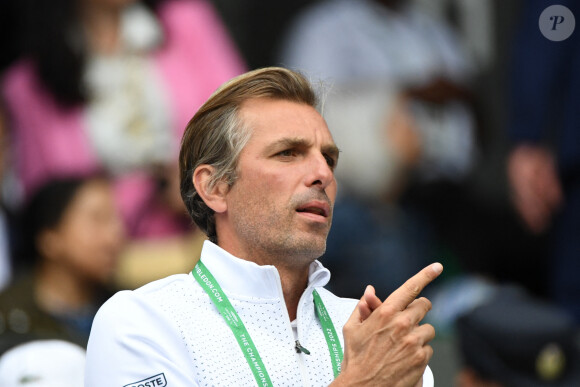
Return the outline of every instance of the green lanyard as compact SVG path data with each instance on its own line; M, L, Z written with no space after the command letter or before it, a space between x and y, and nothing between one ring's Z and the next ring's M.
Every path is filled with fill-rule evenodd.
M341 370L341 365L343 358L343 351L337 333L327 310L324 305L322 300L317 291L313 289L313 297L317 315L320 321L327 343L333 368L334 377L337 377Z
M259 386L265 387L273 385L263 362L248 332L236 311L214 277L204 264L200 260L192 271L192 275L209 296L212 301L232 331ZM313 296L317 314L322 326L329 350L335 379L340 372L343 355L343 351L333 324L329 315L317 291L313 289Z

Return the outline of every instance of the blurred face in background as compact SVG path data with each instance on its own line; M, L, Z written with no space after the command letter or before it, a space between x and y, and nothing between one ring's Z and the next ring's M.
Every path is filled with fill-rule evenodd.
M88 181L79 188L65 211L61 220L57 226L52 229L43 232L41 239L46 243L40 243L45 247L41 249L45 259L51 260L72 274L80 277L89 282L103 284L109 281L113 275L124 240L124 228L114 202L111 186L106 180L94 179Z

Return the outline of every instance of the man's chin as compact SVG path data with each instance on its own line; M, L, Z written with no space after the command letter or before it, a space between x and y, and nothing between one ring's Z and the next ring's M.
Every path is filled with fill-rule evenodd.
M304 238L301 242L299 247L295 251L295 252L312 260L318 259L325 253L326 249L326 236L322 237L312 238Z

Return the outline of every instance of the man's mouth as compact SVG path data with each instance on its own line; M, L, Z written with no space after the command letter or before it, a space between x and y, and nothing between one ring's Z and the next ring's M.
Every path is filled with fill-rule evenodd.
M330 208L328 204L324 202L309 202L299 207L296 211L303 213L308 213L324 217L328 217L330 212Z

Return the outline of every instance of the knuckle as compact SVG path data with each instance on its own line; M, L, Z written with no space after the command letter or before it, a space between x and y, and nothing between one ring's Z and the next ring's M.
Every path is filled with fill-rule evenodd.
M433 353L433 348L427 345L416 349L412 353L409 357L409 361L416 366L422 366L427 365L431 358Z
M413 356L413 362L418 365L420 365L427 364L429 360L428 352L422 349L417 351L416 351Z
M375 311L379 312L380 317L387 320L392 318L392 316L396 314L397 311L395 307L391 304L387 304L385 303L378 309Z
M393 321L393 325L396 330L399 331L405 331L403 332L409 331L409 330L413 324L412 320L408 314L401 314Z
M344 325L342 330L343 334L343 336L350 336L353 331L354 327L350 324L348 323Z
M419 297L420 302L425 306L426 311L430 311L432 308L432 304L430 300L425 297L421 297L420 299Z
M408 293L410 293L413 297L414 299L420 292L420 286L414 281L406 281L408 282L404 283L404 287Z
M421 341L419 337L417 335L409 334L403 338L403 343L404 341L405 346L413 348L420 347L421 345Z

